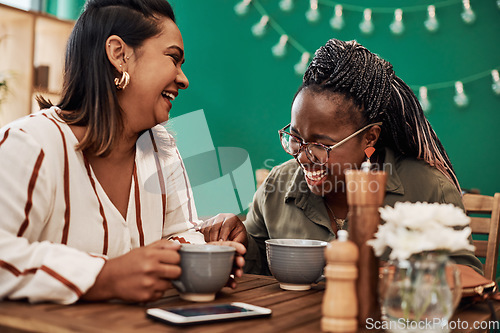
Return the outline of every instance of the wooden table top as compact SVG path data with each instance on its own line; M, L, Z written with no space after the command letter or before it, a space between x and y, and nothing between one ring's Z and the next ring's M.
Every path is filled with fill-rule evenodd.
M145 310L150 307L159 307L180 306L192 304L179 298L178 293L172 289L158 302L143 304L126 304L119 302L79 302L73 305L41 304L32 305L23 301L0 301L0 332L18 332L29 331L59 333L70 332L189 332L260 332L320 332L321 307L325 283L316 284L310 291L282 291L274 277L251 275L245 275L237 281L239 286L234 290L225 287L217 296L216 300L210 303L244 302L273 309L271 318L262 318L179 327L159 323L146 318ZM490 321L490 312L486 304L476 304L458 310L453 319L469 322L471 327L474 321ZM487 332L484 330L466 330L460 329L452 332ZM493 304L498 315L500 315L500 301Z

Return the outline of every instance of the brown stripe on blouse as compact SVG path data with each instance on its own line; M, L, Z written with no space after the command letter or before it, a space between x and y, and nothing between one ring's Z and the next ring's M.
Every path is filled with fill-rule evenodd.
M10 271L11 273L17 277L17 276L21 275L21 273L17 268L10 264L2 260L0 260L0 267L5 269L6 270Z
M0 146L5 142L9 134L10 128L8 128L5 132L3 137L1 141L0 142Z
M40 168L44 157L44 152L45 151L41 150L35 163L31 176L28 186L27 201L25 207L25 218L18 232L17 237L22 237L29 224L29 214L32 207L33 201L32 203L34 189L39 173Z
M166 214L166 194L164 178L160 162L158 156L158 151L154 137L151 129L150 128L149 132L154 150L155 154L154 154L157 170L157 172L160 184L162 200L163 214L163 225L165 224Z
M75 285L68 280L51 269L49 267L42 265L40 269L59 281L65 285L71 290L76 293L76 295L80 298L83 294L83 292Z
M35 274L39 269L45 272L54 278L62 283L74 292L75 292L79 298L83 295L82 291L75 285L48 267L43 265L39 268L31 268L27 269L22 272L18 269L12 265L4 261L0 260L0 267L10 271L13 275L18 276L22 275Z
M86 168L89 179L99 204L99 211L101 216L103 220L104 238L103 245L103 250L102 250L104 255L107 255L109 239L108 241L108 225L103 206L100 199L96 189L95 182L92 176L91 171L90 165L86 157L84 156L83 155L84 163L84 164Z
M106 262L107 260L108 259L102 256L91 253L87 253L90 257L104 259Z
M134 183L135 204L136 216L136 222L138 230L139 236L139 242L140 246L144 246L144 234L142 224L141 213L141 209L140 196L138 179L136 165L134 161L133 173Z
M67 147L66 140L64 134L62 130L55 120L49 117L45 114L42 115L46 117L54 123L58 129L60 133L62 139L64 150L64 187L65 209L64 219L65 219L63 230L61 244L67 244L68 235L69 231L70 217L70 200L69 177L69 165Z
M191 198L189 192L189 185L186 174L186 171L180 155L178 151L179 150L176 150L180 163L181 166L183 170L183 174L185 183L187 196L188 202L188 214L189 222L194 225L196 225L196 224L193 220L191 205Z
M188 242L184 237L176 236L174 236L169 239L173 240L177 240L178 241L182 244L190 244L189 240Z

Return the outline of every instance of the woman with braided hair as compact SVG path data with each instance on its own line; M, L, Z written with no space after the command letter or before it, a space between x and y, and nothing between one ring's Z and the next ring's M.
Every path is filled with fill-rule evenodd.
M374 147L387 147L397 154L424 160L428 164L435 167L440 171L460 190L459 184L448 157L442 145L425 116L416 97L412 91L400 78L396 76L390 63L382 59L354 41L344 42L332 38L324 47L319 49L304 76L303 83L299 91L309 88L313 91L320 92L340 93L352 101L357 108L354 117L362 117L361 122L366 124L382 122L380 137Z
M295 158L275 167L257 191L244 225L247 231L248 242L245 271L258 274L269 274L265 251L265 240L272 238L294 238L332 241L339 229L346 229L348 210L344 172L349 169L359 169L365 160L370 160L372 166L385 170L388 175L384 204L393 206L397 201L450 203L463 208L459 184L446 152L425 116L414 93L394 72L392 65L356 42L331 39L317 51L303 77L303 82L293 100L290 123L279 131L283 149ZM452 255L457 263L471 266L481 272L481 263L471 252L463 251ZM205 236L208 228L225 230L215 225L205 227ZM220 232L226 235L228 231Z

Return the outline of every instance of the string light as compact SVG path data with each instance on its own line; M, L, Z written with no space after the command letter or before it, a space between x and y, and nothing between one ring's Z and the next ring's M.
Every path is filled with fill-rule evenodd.
M461 16L464 22L468 24L471 24L475 21L476 17L475 13L472 10L470 4L470 0L463 0L464 11L461 14Z
M491 71L491 73L493 82L492 84L492 88L495 94L500 95L500 82L499 71L495 69Z
M235 7L235 11L242 13L246 13L250 4L263 16L260 21L252 27L252 32L259 36L263 35L269 27L276 31L280 36L279 42L272 46L272 52L275 57L280 58L285 56L290 46L301 53L301 60L294 65L294 69L297 74L301 75L305 72L311 56L307 49L291 36L274 20L269 16L265 8L261 5L259 0L242 0ZM499 67L491 69L462 78L456 81L439 82L428 84L424 87L418 86L410 86L418 95L420 103L424 112L428 112L431 108L431 104L428 97L428 91L455 86L456 93L454 99L457 106L464 107L469 104L469 100L464 91L463 84L467 84L490 76L492 77L492 89L495 94L500 95L500 90ZM344 8L354 11L363 11L364 20L359 25L360 29L365 33L370 33L374 30L371 18L372 13L372 9L351 5L342 5L338 4L334 6L334 15L330 20L330 24L333 29L342 29L345 23L343 17L343 12ZM394 22L401 22L404 32L404 26L402 21L403 11L415 11L427 9L428 15L427 20L424 22L426 29L432 32L437 30L439 26L436 16L436 8L432 5L426 5L400 8L394 11ZM311 9L318 11L318 2L320 1L325 4L331 4L330 0L316 0L310 1ZM386 8L375 8L377 13L385 13L387 14L393 11ZM463 2L465 11L470 10L470 0L457 0ZM293 0L281 0L284 6L293 5ZM500 0L496 0L499 7L500 9ZM441 3L436 5L443 7Z
M259 22L252 26L251 30L252 30L253 35L257 37L261 37L266 33L267 29L267 25L269 21L269 16L267 15L263 15Z
M286 34L282 34L280 38L278 43L272 47L272 52L275 57L282 58L286 53L286 46L288 41L288 37Z
M329 20L330 25L333 29L340 30L344 27L345 23L342 16L342 12L343 10L342 5L338 4L335 7L334 12L334 16Z
M393 34L397 35L401 35L404 31L404 25L402 21L403 15L403 11L399 8L395 10L394 16L394 20L390 25L390 29Z
M235 13L240 16L242 16L248 13L249 5L250 4L252 0L242 0L242 1L236 4L234 8Z
M456 81L455 84L456 93L454 97L454 101L457 106L463 108L467 106L469 102L468 98L464 92L463 83L460 81Z
M361 32L367 35L373 33L374 28L373 23L371 19L371 15L372 13L371 9L367 8L366 8L363 13L363 19L361 23L359 25Z
M431 109L431 104L428 98L427 92L427 88L424 86L423 86L419 88L419 96L418 98L423 111L425 112L423 113L428 113Z
M434 32L438 30L439 26L439 24L437 20L435 10L435 6L430 4L427 8L428 12L428 17L424 23L424 25L429 32Z
M293 8L293 0L282 0L279 2L279 6L282 11L286 12L290 12Z
M307 52L303 52L301 56L301 60L296 64L294 66L295 73L299 75L303 75L305 72L307 68L307 66L309 62L310 57L310 53Z
M310 0L310 7L308 11L306 13L306 20L312 23L316 22L320 19L320 15L318 9L318 0Z

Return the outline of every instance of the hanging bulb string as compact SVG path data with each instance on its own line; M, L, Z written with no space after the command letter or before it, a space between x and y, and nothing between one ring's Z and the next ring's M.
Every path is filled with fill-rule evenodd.
M268 16L269 18L267 25L277 32L280 35L278 36L287 35L288 37L287 43L293 47L302 54L304 53L308 53L308 50L303 46L295 39L288 34L286 32L267 12L265 8L262 6L258 0L254 0L252 3L254 7L259 13L260 15L264 16Z
M429 90L436 90L446 88L455 87L455 84L458 80L464 84L479 80L480 79L491 76L492 70L499 70L500 66L475 74L459 79L441 82L419 85L409 85L412 90L418 90L421 86L425 86Z
M330 7L334 7L337 5L341 5L345 10L352 11L362 12L368 7L366 6L353 5L351 4L329 0L318 0L319 3ZM406 6L397 6L404 12L410 12L427 11L428 4L423 5ZM442 1L438 3L433 4L435 8L440 8L454 5L463 3L462 0L448 0L446 1ZM394 13L394 7L370 7L373 13L384 13L382 14Z
M301 55L301 63L304 58L304 54L314 54L314 52L310 52L299 42L285 31L279 23L270 16L259 0L244 0L241 2L251 4L259 13L263 17L267 17L266 21L268 26L277 32L281 39L285 34L287 36L286 43L296 49ZM499 70L500 66L475 74L456 80L432 83L428 84L416 85L409 84L410 88L417 92L421 86L425 86L428 91L446 88L454 87L456 82L459 81L466 84L492 75L492 70ZM325 4L333 6L341 5L342 9L357 10L364 13L367 8L360 6L342 4L338 2L326 0L318 0L318 4ZM434 4L434 7L442 7L457 4L463 4L463 0L449 0ZM400 7L403 12L422 10L428 11L429 5L421 5L423 6ZM383 12L395 14L394 8L370 8L372 13L375 12Z
M275 30L280 35L287 35L289 40L286 42L302 54L309 51L294 38L287 33L268 13L259 0L241 0L246 5L251 5L263 16L268 16L269 18L268 26ZM337 8L341 11L345 10L357 11L365 13L367 8L363 6L351 5L329 0L317 0L318 5L319 4L330 6L334 8L341 5ZM410 6L405 7L403 6L399 8L402 12L429 11L429 4L424 5ZM463 6L463 0L447 0L432 5L434 10L438 8L459 4ZM371 13L394 13L394 8L377 7L370 8ZM431 89L439 89L440 85L441 84L437 83L437 88L434 88L435 83L428 86ZM445 82L445 87L449 87L453 83ZM429 31L434 31L437 27L432 26ZM480 73L481 77L485 73ZM469 82L466 80L461 80L464 82ZM367 32L370 33L371 29ZM288 0L292 3L292 0Z

